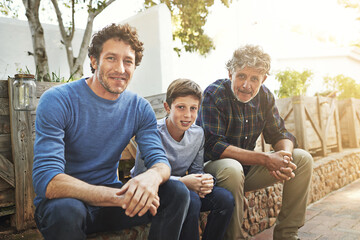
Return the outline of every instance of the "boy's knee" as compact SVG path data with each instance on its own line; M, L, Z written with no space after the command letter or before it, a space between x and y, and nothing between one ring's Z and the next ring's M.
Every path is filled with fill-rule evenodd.
M176 201L176 203L180 209L183 205L185 209L189 206L190 202L190 195L189 191L186 186L182 182L175 180L169 180L162 185L160 186L161 190L160 190L164 197L166 194L165 198L172 202ZM162 200L163 199L160 195L160 199Z
M188 214L192 213L193 214L199 215L201 208L202 203L201 202L199 195L192 191L190 191L190 203L189 207Z

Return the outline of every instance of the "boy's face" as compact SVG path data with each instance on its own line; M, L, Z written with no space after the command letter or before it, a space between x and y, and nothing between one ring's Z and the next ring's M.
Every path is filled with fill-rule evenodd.
M183 97L177 97L172 103L170 107L165 101L164 106L168 114L168 118L167 125L169 131L176 131L176 133L183 134L193 124L197 117L198 110L200 102L199 99L191 95Z

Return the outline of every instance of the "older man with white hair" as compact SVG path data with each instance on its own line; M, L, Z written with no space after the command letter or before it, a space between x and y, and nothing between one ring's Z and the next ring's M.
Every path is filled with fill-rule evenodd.
M217 184L229 190L235 198L235 209L225 239L243 239L241 229L243 221L244 191L256 190L273 184L279 181L284 182L282 207L276 222L274 233L274 239L284 239L288 240L297 239L298 228L304 224L306 207L312 171L313 160L310 154L304 150L295 148L297 139L285 129L284 121L280 116L276 106L274 96L264 84L270 69L271 58L260 46L246 45L235 51L232 58L226 65L230 78L217 80L206 88L198 117L197 124L203 127L205 132L205 171L210 173L217 178ZM254 151L256 141L262 132L266 142L272 145L274 151L266 153Z

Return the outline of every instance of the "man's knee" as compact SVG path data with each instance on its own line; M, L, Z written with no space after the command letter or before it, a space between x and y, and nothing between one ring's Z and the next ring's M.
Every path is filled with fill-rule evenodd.
M84 203L76 199L68 198L63 198L59 199L45 200L46 202L41 203L36 210L35 215L35 219L38 227L40 231L46 239L80 239L85 238L86 220L87 215L87 211Z
M293 159L298 168L304 168L302 169L312 170L313 166L313 158L310 153L302 149L297 148L293 150Z
M231 191L236 190L241 186L241 189L244 183L245 178L242 165L237 161L233 159L222 159L216 161L222 161L222 167L218 172L217 177L216 175L218 185L223 187Z
M46 218L52 221L60 222L66 222L75 223L79 221L85 221L87 213L84 203L76 199L68 198L59 198L61 199L45 200L48 202L44 203L47 205L42 213L38 213L40 218Z

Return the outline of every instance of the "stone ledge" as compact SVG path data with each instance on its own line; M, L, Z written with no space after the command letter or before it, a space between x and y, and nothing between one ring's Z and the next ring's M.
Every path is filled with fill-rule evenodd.
M360 178L360 149L347 149L340 153L333 153L327 157L315 159L312 182L308 204L317 201L333 191L338 189ZM244 193L246 197L244 207L244 223L242 228L244 236L248 239L262 231L274 225L281 207L282 197L282 183L278 183L263 189ZM140 240L147 239L150 224L146 226L140 226L117 232L96 234L88 237L91 240ZM201 229L205 228L207 213L200 215Z

